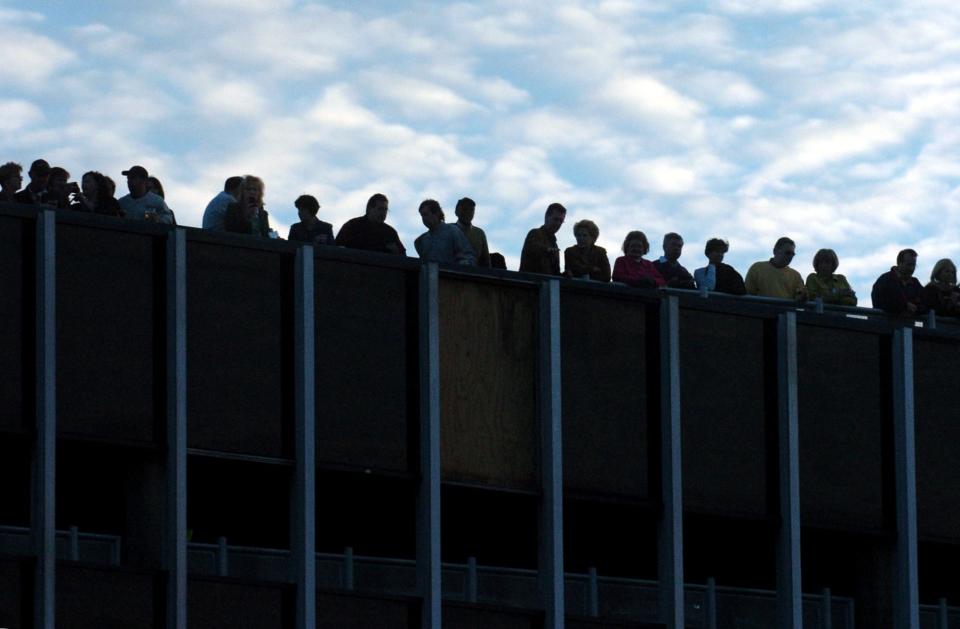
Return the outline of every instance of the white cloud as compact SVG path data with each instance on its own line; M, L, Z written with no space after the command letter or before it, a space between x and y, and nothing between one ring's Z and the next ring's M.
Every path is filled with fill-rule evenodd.
M43 112L34 104L30 102L22 100L0 100L0 131L12 134L37 123L44 119Z
M0 58L4 59L0 67L0 84L9 83L30 87L38 87L50 79L55 72L76 58L74 53L50 38L27 31L0 25Z
M380 100L385 101L398 110L407 118L422 120L448 120L477 112L480 108L456 92L444 86L428 81L416 78L400 76L380 71L365 74L363 81Z
M680 162L670 158L658 158L634 163L628 170L630 176L637 187L643 190L657 194L673 195L690 193L697 187L697 175L693 170Z

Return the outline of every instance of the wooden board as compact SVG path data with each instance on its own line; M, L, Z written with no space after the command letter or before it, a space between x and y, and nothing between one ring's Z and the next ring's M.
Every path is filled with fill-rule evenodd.
M417 417L416 340L410 333L410 326L416 322L415 298L411 305L407 297L413 287L408 271L317 259L315 273L317 461L349 467L406 471L408 467L407 446L408 414L412 406L414 421ZM408 391L413 392L413 399L408 399Z
M283 629L292 625L292 594L285 587L243 583L235 580L218 580L211 578L190 578L188 585L188 626L206 629Z
M538 475L538 458L536 408L537 364L537 294L534 290L443 278L440 283L440 307L441 456L444 479L507 487L536 488Z
M566 491L589 494L610 494L644 498L648 497L648 446L646 332L644 307L642 303L565 292L561 297L563 452L564 487Z
M766 514L767 471L764 357L765 344L762 320L690 310L680 310L681 399L684 508L703 512L760 515Z
M958 389L956 376L960 367L960 345L950 341L939 341L917 338L914 342L914 357L917 484L917 521L919 536L957 543L960 539L960 465L960 405L957 400Z
M798 329L798 387L799 409L801 522L807 526L880 531L883 527L883 440L884 422L880 348L881 338L871 334L801 325Z
M285 431L292 429L292 254L264 251L187 241L187 275L188 443L190 447L267 456L282 456L285 452Z
M21 432L24 427L24 392L25 374L32 380L33 376L32 370L33 360L25 360L24 351L33 346L24 339L25 334L33 334L33 322L24 328L25 313L32 317L32 301L33 297L32 282L25 286L23 279L24 270L23 257L26 253L32 253L33 247L25 247L24 220L0 216L0 373L4 374L0 381L0 431Z
M162 374L162 356L158 347L158 323L162 318L155 292L155 283L163 281L154 254L155 243L152 236L63 224L57 227L57 432L147 442L154 441L154 420Z
M160 627L158 612L163 606L155 597L158 591L156 578L150 574L113 570L89 568L60 563L57 567L57 581L56 626L60 629L120 629Z

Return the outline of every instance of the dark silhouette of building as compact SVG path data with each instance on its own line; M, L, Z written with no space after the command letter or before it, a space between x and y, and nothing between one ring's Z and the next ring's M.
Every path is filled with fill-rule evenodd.
M953 574L960 557L960 423L953 393L960 329L946 320L926 319L922 330L868 309L826 308L820 313L762 299L643 289L473 268L439 270L414 259L261 239L85 214L3 204L0 208L0 373L0 627L68 627L438 627L728 627L825 627L918 627L919 615L956 614L938 601L960 601L960 583Z

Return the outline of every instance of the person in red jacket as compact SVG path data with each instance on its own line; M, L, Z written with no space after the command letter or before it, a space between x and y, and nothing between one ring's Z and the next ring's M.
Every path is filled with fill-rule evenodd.
M621 282L635 287L650 288L661 287L667 284L652 262L642 258L649 250L649 243L643 231L631 231L625 238L622 249L625 255L616 259L612 276L613 282Z

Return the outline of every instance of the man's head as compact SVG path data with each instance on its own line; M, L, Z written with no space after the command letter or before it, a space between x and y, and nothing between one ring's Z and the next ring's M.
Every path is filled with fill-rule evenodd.
M551 234L556 234L564 221L567 210L564 206L558 203L551 203L546 210L544 220L544 229Z
M671 262L676 261L681 255L684 242L682 238L679 234L671 232L666 234L664 237L662 246L664 253L664 257Z
M476 205L475 201L467 197L463 197L456 203L455 214L458 218L458 222L464 225L471 225L475 214Z
M432 230L444 222L444 214L440 205L436 200L428 199L422 202L419 207L419 211L423 223L428 230Z
M773 257L771 261L774 266L778 268L783 268L789 266L796 252L795 244L793 240L787 237L781 237L776 242L773 251Z
M50 191L56 194L60 194L64 189L70 177L70 173L64 168L58 166L50 168L47 186Z
M297 208L299 217L301 222L305 222L316 216L320 207L319 203L315 197L311 195L300 195L295 201L295 207Z
M239 198L243 180L243 176L233 176L226 179L224 183L223 191L231 196L235 199Z
M903 278L912 277L916 269L916 264L918 255L916 251L912 249L904 249L899 252L897 256L897 264L896 271L899 276Z
M139 198L146 194L149 176L147 171L143 166L136 165L127 170L123 170L121 174L127 177L127 184L130 194L135 198Z
M729 244L725 240L718 238L712 238L707 241L705 248L705 254L711 264L717 265L721 263L729 248Z
M30 177L30 185L35 191L44 189L47 187L49 175L51 169L49 163L43 159L37 159L32 163L28 173Z
M17 192L22 186L23 179L22 174L22 166L14 162L8 162L0 166L0 188L6 191Z
M376 193L369 198L366 207L366 217L373 222L384 223L388 212L388 200L386 196L380 193Z

